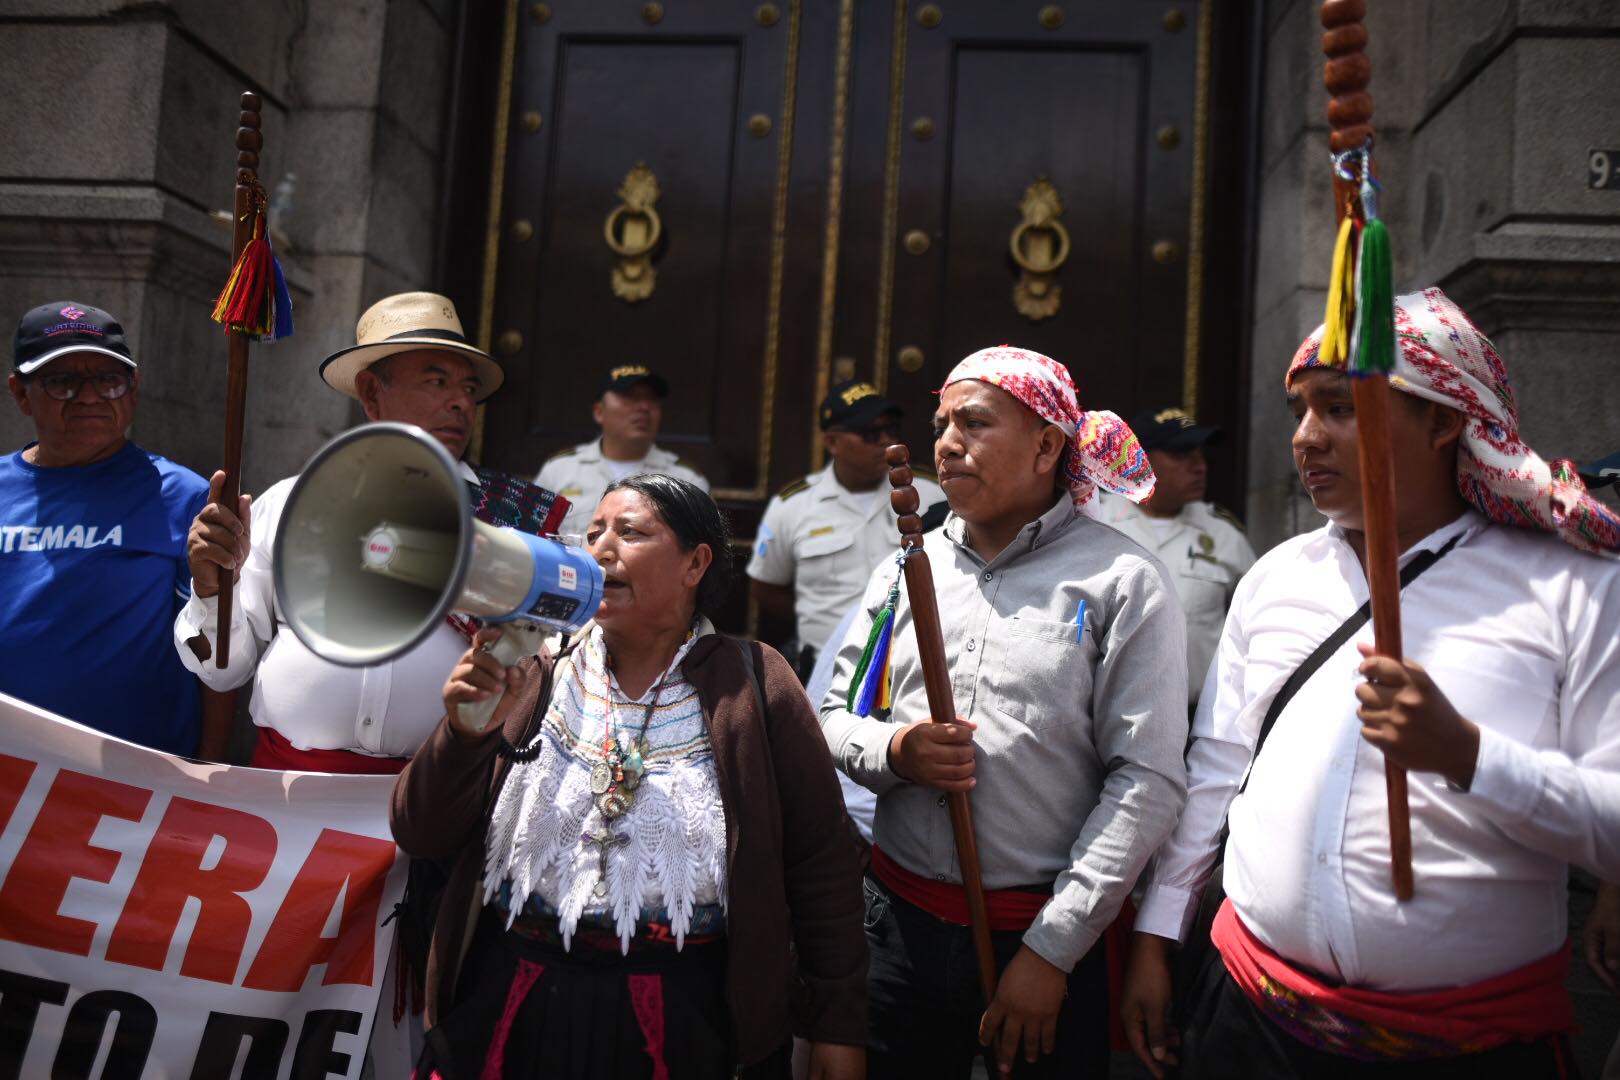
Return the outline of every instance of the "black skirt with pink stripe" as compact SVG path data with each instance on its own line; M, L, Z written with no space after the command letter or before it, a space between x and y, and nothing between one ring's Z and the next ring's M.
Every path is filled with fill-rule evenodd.
M581 928L565 953L552 928L523 924L511 931L503 928L504 914L487 908L464 963L455 1003L426 1036L426 1047L415 1074L417 1080L715 1080L739 1075L758 1080L788 1076L789 1048L738 1074L726 997L726 942L723 936L686 941L680 951L665 937L640 934L624 956L616 935Z

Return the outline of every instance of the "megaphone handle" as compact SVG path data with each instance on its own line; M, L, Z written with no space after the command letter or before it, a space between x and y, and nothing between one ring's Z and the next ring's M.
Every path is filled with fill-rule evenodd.
M519 620L500 624L503 636L490 645L488 652L504 668L511 667L522 658L537 653L546 632L545 628L534 622ZM488 726L504 694L504 690L488 699L458 706L461 726L472 732L481 732Z

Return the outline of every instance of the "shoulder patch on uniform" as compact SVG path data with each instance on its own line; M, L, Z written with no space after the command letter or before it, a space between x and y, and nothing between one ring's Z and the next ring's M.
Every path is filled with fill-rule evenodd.
M1241 535L1247 536L1245 525L1236 515L1221 505L1210 502L1209 507L1214 515L1236 528Z
M808 477L802 477L789 483L777 492L777 498L786 499L809 489L810 485Z
M576 446L558 452L550 456L543 464L549 464L554 461L576 455L580 448Z

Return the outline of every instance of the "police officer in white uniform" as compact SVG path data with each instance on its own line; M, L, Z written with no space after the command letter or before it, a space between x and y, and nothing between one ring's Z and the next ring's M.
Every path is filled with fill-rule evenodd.
M763 614L795 624L798 649L785 652L798 660L801 677L808 677L817 655L851 606L859 601L874 565L898 551L896 516L890 507L885 449L899 438L900 409L880 395L869 382L847 381L834 386L820 407L818 418L830 464L785 487L767 506L747 571L755 600ZM943 493L928 473L913 467L923 511L944 500Z
M1196 424L1193 418L1178 408L1169 408L1138 413L1130 422L1158 478L1153 497L1139 506L1119 497L1104 497L1101 518L1155 555L1169 569L1187 618L1189 706L1194 706L1216 648L1235 585L1257 558L1238 520L1225 510L1203 499L1208 478L1204 447L1221 438L1221 429Z
M612 368L602 380L592 417L602 430L600 438L554 455L542 466L535 483L567 498L572 503L558 533L583 538L598 502L611 483L629 476L653 473L678 477L709 491L708 479L690 465L654 444L661 424L662 404L670 389L666 380L643 365L627 364Z

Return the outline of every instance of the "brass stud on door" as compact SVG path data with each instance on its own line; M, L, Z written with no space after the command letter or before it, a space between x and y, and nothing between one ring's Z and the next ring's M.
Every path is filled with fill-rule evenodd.
M772 128L772 122L770 117L762 113L756 113L749 118L748 125L749 132L756 138L763 138L769 134Z
M942 21L942 10L935 4L925 4L918 10L916 18L919 25L926 29L936 28Z
M1180 143L1180 133L1178 127L1168 123L1158 129L1155 136L1157 144L1164 149L1172 149Z
M1162 20L1162 24L1165 30L1172 33L1181 31L1186 25L1187 19L1185 12L1178 8L1172 8L1165 13Z
M914 345L905 345L898 350L896 358L897 363L901 370L907 373L915 373L923 368L925 356L922 350Z
M781 13L776 4L770 3L764 3L756 10L756 21L763 27L772 27L779 21Z
M918 141L928 141L935 133L935 125L931 118L926 116L918 116L911 125L911 132Z
M649 25L657 25L664 16L664 9L661 3L652 2L644 4L641 10L641 18Z
M904 248L909 254L918 255L926 253L932 244L927 233L920 229L911 229L905 235L903 241Z
M1176 261L1180 255L1180 247L1174 242L1167 239L1162 239L1152 244L1151 255L1155 262L1162 264L1169 264Z
M537 111L530 110L523 113L520 118L520 125L526 132L533 133L538 132L542 125L542 115Z
M509 355L519 352L523 347L524 341L523 336L518 330L507 330L500 335L497 345L500 352Z
M1058 5L1049 5L1042 8L1038 17L1040 25L1047 30L1055 30L1061 27L1064 21L1064 12Z
M519 242L525 242L533 238L534 230L531 222L526 219L516 219L510 226L509 232L512 239Z
M549 21L552 15L552 9L547 3L536 3L530 9L531 20L537 24L543 24Z

